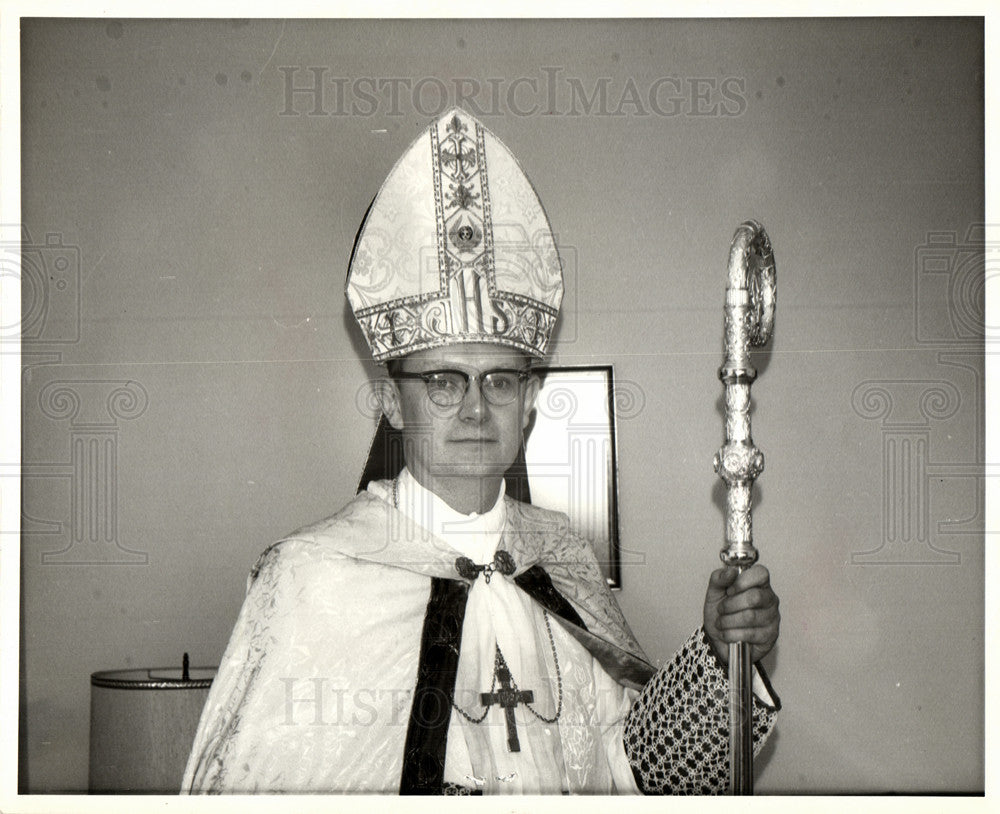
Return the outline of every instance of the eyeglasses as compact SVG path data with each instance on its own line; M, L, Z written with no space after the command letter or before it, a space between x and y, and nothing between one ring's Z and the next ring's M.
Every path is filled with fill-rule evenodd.
M391 375L397 379L419 379L424 381L429 399L438 407L457 407L464 399L471 380L478 380L480 392L486 401L495 406L502 406L512 403L517 397L520 391L519 385L531 375L529 370L519 369L496 369L472 375L460 370L452 369L440 369L420 372L397 372Z

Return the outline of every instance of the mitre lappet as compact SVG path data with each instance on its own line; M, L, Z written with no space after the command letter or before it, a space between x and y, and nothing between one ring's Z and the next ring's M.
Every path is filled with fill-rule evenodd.
M548 219L530 181L509 149L477 119L458 107L435 120L408 148L390 172L367 213L353 248L346 289L348 300L376 361L384 361L420 350L458 343L492 343L512 347L539 358L544 356L557 317L563 290L561 265Z

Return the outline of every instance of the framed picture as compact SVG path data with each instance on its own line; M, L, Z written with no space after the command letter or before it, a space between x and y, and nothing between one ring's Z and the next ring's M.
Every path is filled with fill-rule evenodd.
M568 514L572 530L593 542L595 553L609 585L613 588L621 588L618 499L615 397L612 365L598 366L552 366L539 369L544 378L532 422L528 428L525 447L525 461L531 502L539 506Z

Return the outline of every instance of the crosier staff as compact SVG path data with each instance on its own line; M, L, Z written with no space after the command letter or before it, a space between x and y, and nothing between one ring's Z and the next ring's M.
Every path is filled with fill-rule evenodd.
M773 329L776 287L776 274L773 254L767 234L759 223L751 220L743 223L736 231L730 249L724 318L725 360L718 372L725 388L725 442L714 458L715 470L727 485L725 536L727 546L720 553L723 564L735 567L741 572L754 564L759 556L752 539L751 508L752 484L764 467L764 454L753 445L750 426L750 389L758 371L750 364L749 347L765 345ZM735 794L752 794L752 671L749 642L737 642L729 644L730 714L730 793Z

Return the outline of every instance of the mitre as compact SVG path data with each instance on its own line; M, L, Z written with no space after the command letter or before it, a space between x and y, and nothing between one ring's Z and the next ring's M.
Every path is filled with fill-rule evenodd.
M561 265L548 219L528 178L508 148L476 119L457 107L433 122L408 148L394 166L371 205L357 236L350 263L345 293L376 361L383 361L428 348L458 343L492 343L512 347L535 357L543 357L558 315L563 289Z

